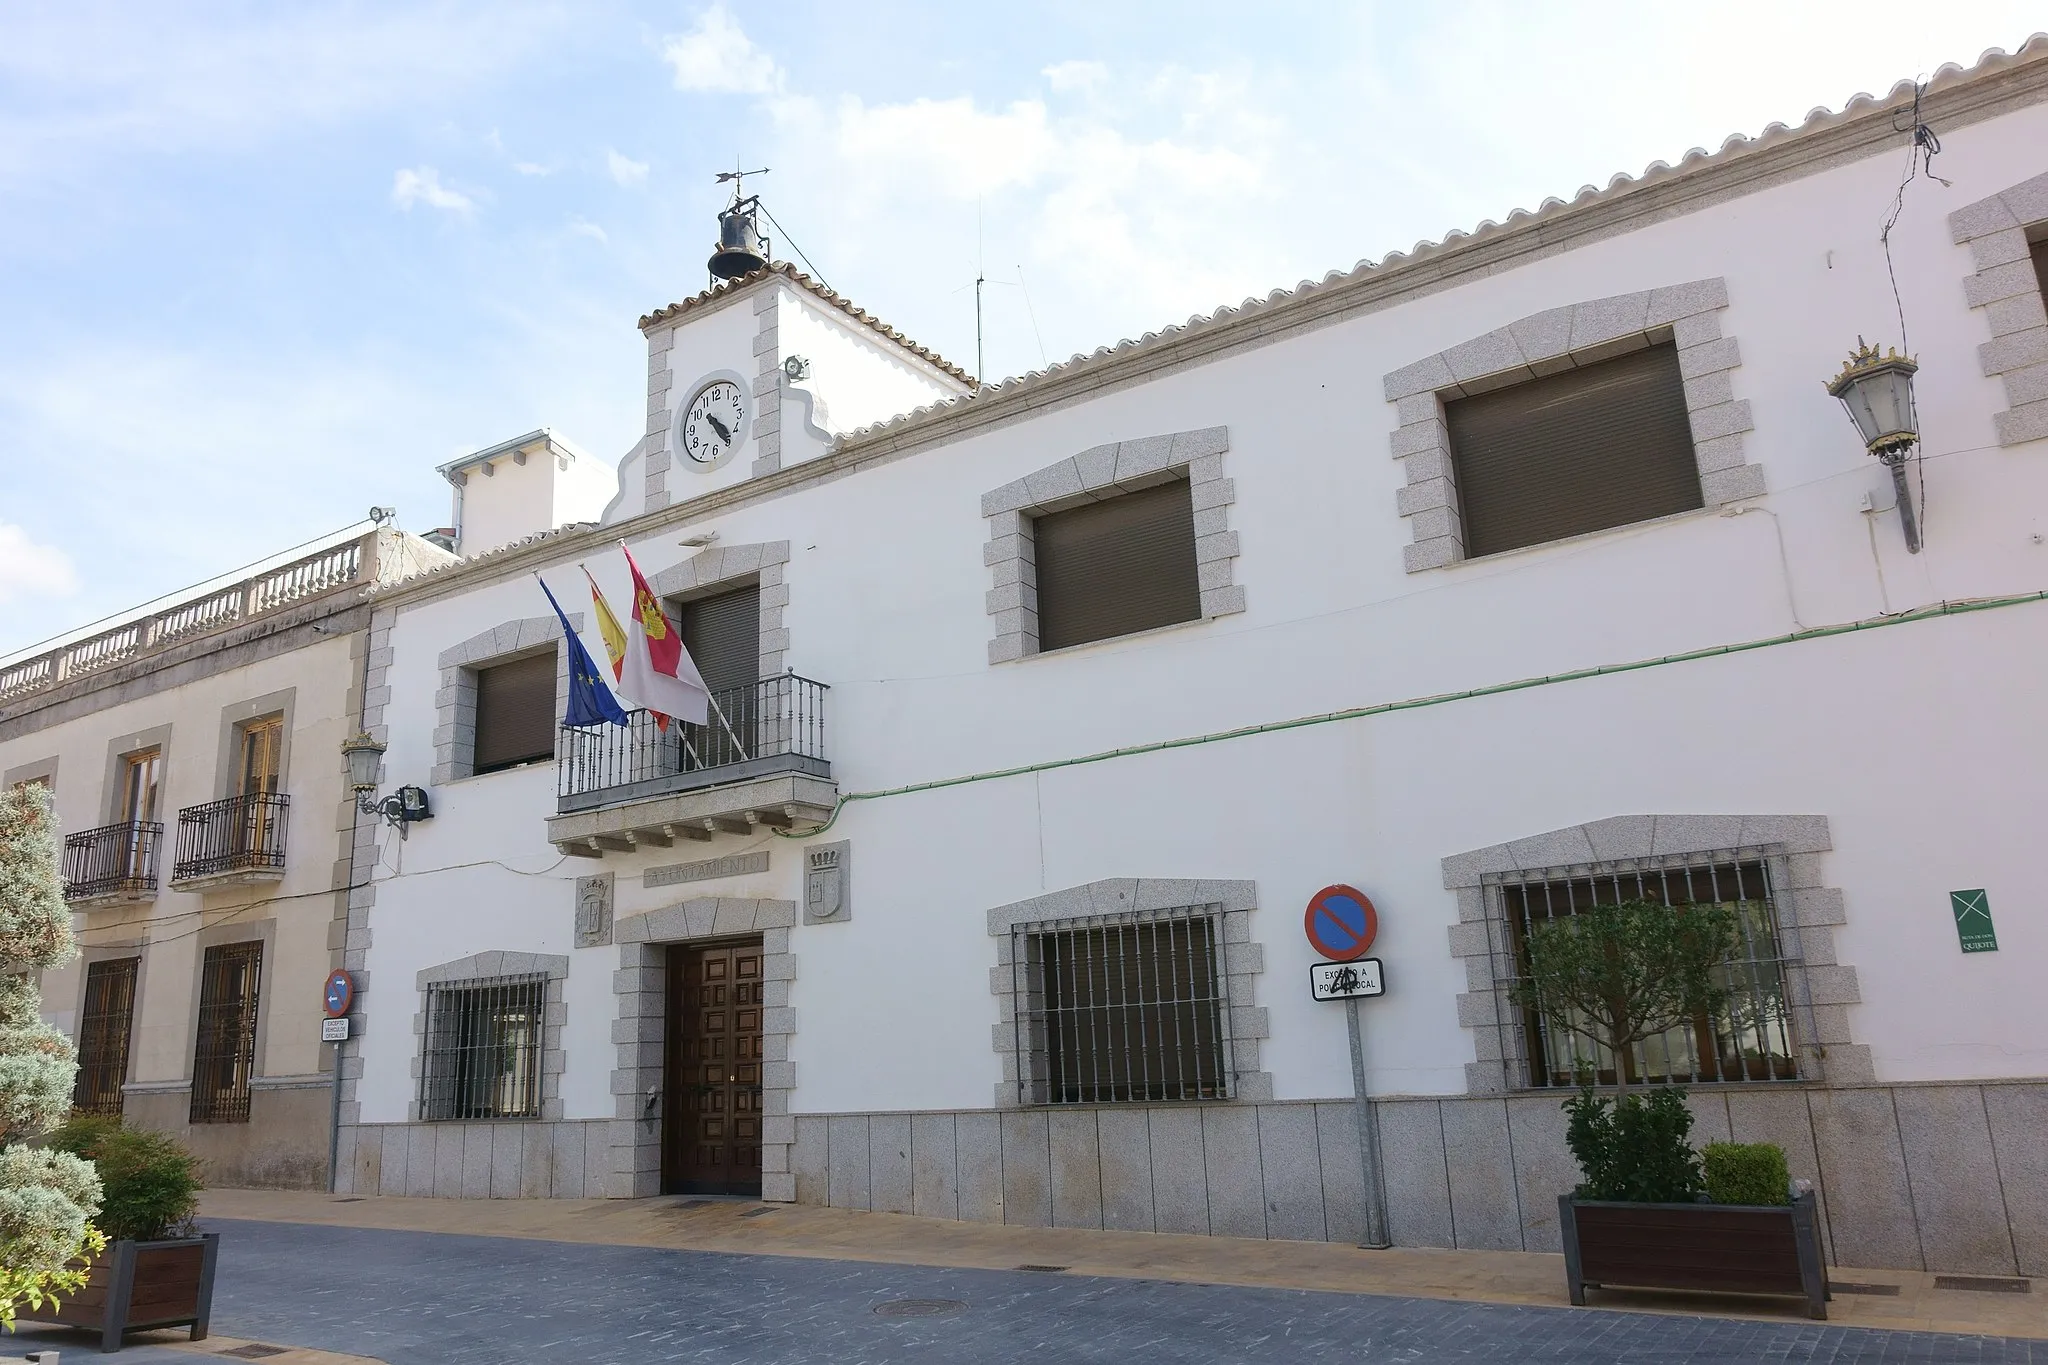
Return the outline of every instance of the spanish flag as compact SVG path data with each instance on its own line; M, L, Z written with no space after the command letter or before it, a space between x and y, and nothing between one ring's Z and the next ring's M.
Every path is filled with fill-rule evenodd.
M587 567L579 564L590 586L597 625L616 680L621 677L627 645L627 636Z
M641 707L653 713L664 730L670 716L701 727L708 721L709 693L701 675L682 642L676 627L668 620L622 541L633 582L634 604L620 682L621 690Z

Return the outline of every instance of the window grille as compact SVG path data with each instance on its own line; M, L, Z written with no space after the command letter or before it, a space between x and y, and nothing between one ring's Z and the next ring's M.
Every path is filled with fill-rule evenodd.
M427 990L420 1095L420 1118L431 1121L537 1118L541 1111L541 1074L547 979L543 974L433 984Z
M190 1123L248 1122L257 1030L258 998L263 944L255 941L206 948L203 961L190 1113Z
M1190 482L1185 477L1157 486L1033 517L1034 563L1038 642L1043 651L1198 619L1202 613Z
M1019 1095L1024 1104L1082 1104L1217 1099L1227 1098L1232 1071L1230 1038L1219 964L1221 936L1214 918L1178 912L1021 926L1013 931Z
M1486 555L1701 508L1703 495L1676 348L1663 343L1616 358L1445 403L1445 416L1467 556Z
M82 1113L119 1117L123 1107L123 1087L127 1073L140 958L124 958L94 962L88 965L78 1039L78 1069L72 1107Z
M1641 899L1671 906L1717 904L1735 913L1737 943L1715 974L1728 999L1722 1009L1634 1045L1620 1062L1631 1084L1797 1080L1798 1072L1792 1017L1795 979L1803 963L1785 949L1773 889L1771 859L1758 849L1644 861L1611 867L1585 867L1505 874L1489 879L1488 896L1505 929L1505 961L1496 956L1497 999L1504 1014L1512 1014L1521 1055L1507 1059L1511 1082L1539 1087L1576 1085L1588 1065L1602 1085L1616 1083L1617 1059L1611 1048L1581 1028L1556 1028L1536 1009L1517 1009L1506 992L1526 972L1528 936L1540 924L1602 904Z

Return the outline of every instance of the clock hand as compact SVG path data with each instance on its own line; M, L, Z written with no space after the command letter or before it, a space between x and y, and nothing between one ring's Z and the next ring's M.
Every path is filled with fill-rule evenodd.
M733 434L716 415L707 412L705 415L707 420L717 433L724 444L731 445L733 438Z

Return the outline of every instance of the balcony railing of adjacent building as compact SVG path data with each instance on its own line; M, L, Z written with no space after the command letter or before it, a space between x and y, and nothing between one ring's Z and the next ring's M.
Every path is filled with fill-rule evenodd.
M663 730L649 711L629 711L627 726L562 727L558 749L558 809L563 812L586 810L644 797L689 791L774 774L795 772L830 777L825 748L824 700L828 685L786 673L752 685L722 690L712 695L713 710L705 726L672 722Z
M158 868L164 828L161 822L124 822L69 834L64 841L62 873L66 898L73 901L120 897L139 900L153 897L158 889Z
M172 882L177 883L241 873L278 873L284 868L289 797L283 794L256 794L231 797L180 810Z
M35 656L0 665L0 704L13 702L74 679L346 589L364 587L403 571L397 561L398 533L387 528L368 533L141 616Z

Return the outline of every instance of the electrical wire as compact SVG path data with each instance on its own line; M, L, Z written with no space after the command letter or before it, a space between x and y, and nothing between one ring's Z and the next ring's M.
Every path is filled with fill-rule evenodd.
M757 195L756 201L760 210L776 228L782 239L803 261L819 284L827 289L831 288L820 271L795 242L785 228L784 230L764 203L759 201Z
M1891 249L1890 236L1902 216L1905 190L1921 172L1947 188L1952 183L1932 173L1932 160L1941 150L1941 144L1933 129L1921 119L1921 105L1926 81L1916 81L1909 126L1901 127L1894 117L1893 126L1896 131L1911 134L1906 171L1900 182L1881 233L1881 242L1900 328L1901 351L1909 360L1912 355L1908 329ZM1927 506L1924 464L1916 454L1915 467L1920 503L1918 511L1920 543L1924 546L1927 538Z

